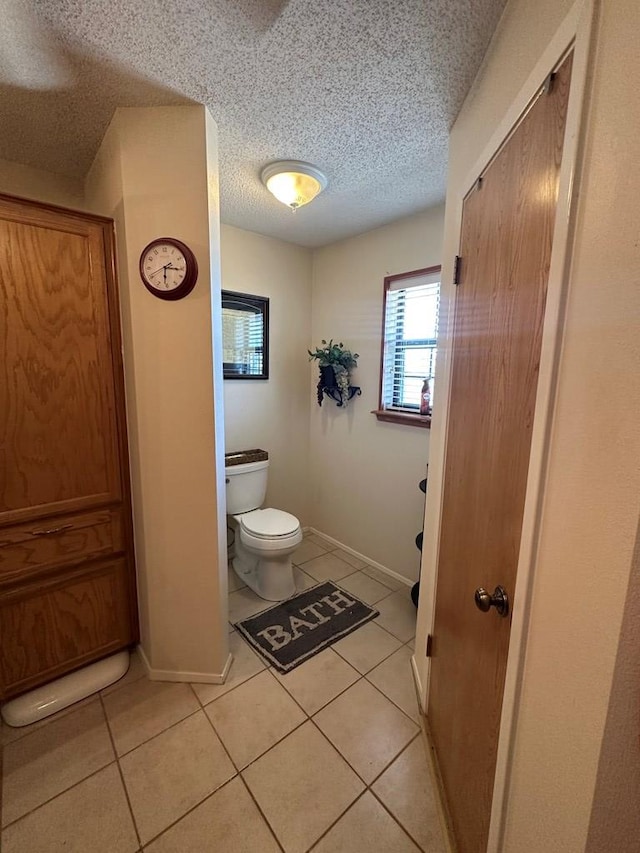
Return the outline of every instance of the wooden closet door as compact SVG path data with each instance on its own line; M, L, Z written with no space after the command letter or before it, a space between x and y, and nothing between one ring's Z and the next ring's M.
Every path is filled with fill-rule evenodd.
M481 181L464 200L461 240L461 275L456 299L451 386L428 710L430 731L443 782L458 853L485 853L487 848L511 622L509 610L483 612L477 605L488 604L475 590L503 587L512 603L516 582L535 408L542 337L572 65L571 53L557 70L550 87L545 85L484 172Z
M0 525L66 512L73 512L121 500L121 486L107 289L103 224L75 216L0 199Z

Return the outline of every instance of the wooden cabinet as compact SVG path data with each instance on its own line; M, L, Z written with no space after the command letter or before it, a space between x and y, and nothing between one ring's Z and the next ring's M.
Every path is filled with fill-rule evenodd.
M114 268L112 221L0 195L0 698L8 698L129 645L137 640L137 614L118 302Z

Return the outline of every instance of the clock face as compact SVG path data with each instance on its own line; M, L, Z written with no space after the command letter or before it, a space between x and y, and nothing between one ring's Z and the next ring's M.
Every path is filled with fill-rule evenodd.
M151 242L144 250L140 258L140 272L142 280L149 291L162 299L175 300L187 295L194 287L197 277L197 264L194 255L186 245L174 238L160 238Z

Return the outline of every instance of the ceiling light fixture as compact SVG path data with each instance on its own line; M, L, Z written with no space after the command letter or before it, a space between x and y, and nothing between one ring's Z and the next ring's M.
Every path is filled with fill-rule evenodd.
M327 178L319 169L309 163L293 160L272 162L261 171L261 179L269 191L281 202L289 207L294 212L300 207L312 201L327 185Z

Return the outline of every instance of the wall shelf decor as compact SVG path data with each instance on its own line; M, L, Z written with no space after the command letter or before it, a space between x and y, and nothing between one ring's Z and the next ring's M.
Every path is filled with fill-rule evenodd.
M334 344L333 339L328 342L322 339L322 347L317 347L314 351L308 350L310 360L318 360L320 376L317 386L317 394L318 406L322 405L325 394L336 403L338 407L345 407L354 396L361 395L361 388L350 384L351 369L357 366L358 353L353 353L344 347L344 343Z
M342 407L347 403L355 396L360 396L362 393L360 386L348 386L346 401L342 392L337 385L331 386L322 385L322 379L318 382L317 391L318 405L322 406L323 397L325 394L331 399L335 401L338 407Z

